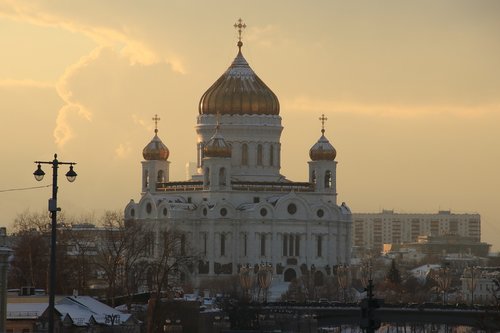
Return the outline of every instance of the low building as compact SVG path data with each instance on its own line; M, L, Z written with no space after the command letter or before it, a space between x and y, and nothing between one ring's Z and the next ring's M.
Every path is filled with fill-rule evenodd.
M90 332L96 333L107 332L110 328L115 333L125 332L128 333L140 333L140 324L133 315L124 313L106 305L89 296L69 296L67 297L57 297L55 308L56 317L55 324L56 332L61 333L67 333ZM47 329L48 296L17 296L8 298L7 309L6 333L29 333L36 332Z
M419 236L415 242L399 244L401 249L405 249L412 248L423 254L435 256L446 256L447 254L454 253L466 255L471 255L481 257L487 257L491 245L483 242L478 242L474 237L466 237L449 234L450 235L436 236Z
M461 279L461 292L463 296L463 301L469 304L476 304L492 306L497 306L498 308L500 297L500 267L469 267L464 270Z

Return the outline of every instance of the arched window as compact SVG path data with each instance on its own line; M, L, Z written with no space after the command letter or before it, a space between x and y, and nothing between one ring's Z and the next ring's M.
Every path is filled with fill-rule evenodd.
M149 185L149 174L147 170L144 173L144 186L146 189Z
M274 147L271 143L270 147L270 151L269 162L270 166L274 166Z
M311 176L311 182L314 184L316 184L316 174L315 170L313 170Z
M283 256L287 256L288 254L288 234L284 234L283 237Z
M323 236L319 235L317 237L317 252L316 256L318 257L322 257L322 237Z
M314 275L314 285L317 286L323 286L324 280L324 276L322 272L320 271L316 271Z
M286 282L290 282L296 279L296 273L294 269L290 268L289 268L285 271L284 276L284 281Z
M243 245L244 249L243 253L244 251L244 255L246 258L247 254L247 247L248 243L247 245L248 239L246 232L243 236L243 242L244 240Z
M210 184L210 170L208 167L206 168L205 169L204 177L206 186L209 186Z
M257 149L257 165L262 166L263 164L263 148L261 144L258 144Z
M165 181L164 176L164 172L163 170L159 170L157 176L157 182L162 183Z
M241 154L242 152L241 159L241 164L244 165L248 165L248 148L247 144L243 144Z
M220 256L225 256L225 246L226 238L225 234L221 234L220 239Z
M219 185L221 186L225 186L226 184L226 172L225 168L220 168L219 171Z
M332 178L331 173L329 170L325 172L324 187L327 188L331 188L332 186Z
M261 243L260 254L261 256L265 256L266 254L266 236L265 234L261 234Z

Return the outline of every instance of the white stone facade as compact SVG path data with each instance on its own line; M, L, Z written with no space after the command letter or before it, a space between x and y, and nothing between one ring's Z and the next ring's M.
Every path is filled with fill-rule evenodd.
M200 111L196 124L198 154L197 163L197 173L188 181L173 181L169 179L169 161L143 160L142 194L138 202L132 201L125 207L125 218L148 226L153 236L154 247L153 255L160 253L161 236L163 232L172 228L183 232L194 254L198 255L199 261L191 278L196 283L205 277L228 276L238 273L240 265L272 264L274 279L280 281L290 281L313 267L318 275L331 275L336 264L349 264L351 248L351 211L345 204L337 205L335 154L331 159L309 161L309 178L307 182L295 182L288 180L280 173L281 161L281 116L276 114L204 114ZM219 135L230 145L230 156L207 156L205 147L216 131L216 126Z

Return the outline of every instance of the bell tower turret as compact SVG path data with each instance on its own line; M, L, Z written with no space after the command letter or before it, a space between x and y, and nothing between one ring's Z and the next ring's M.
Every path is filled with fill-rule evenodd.
M169 182L169 166L170 162L168 161L169 151L166 146L157 135L158 131L157 123L160 119L156 114L152 119L155 123L155 134L153 138L143 150L143 155L144 161L142 161L142 193L149 192L155 192L157 183Z
M309 166L309 182L314 184L315 192L319 192L332 194L336 196L336 168L337 162L335 161L336 151L333 146L324 135L325 131L324 124L327 119L324 114L319 119L322 123L321 136L315 144L310 149L309 153L311 160L308 162Z

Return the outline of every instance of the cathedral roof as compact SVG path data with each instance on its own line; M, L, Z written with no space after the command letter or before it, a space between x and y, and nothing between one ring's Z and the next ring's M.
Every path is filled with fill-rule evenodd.
M144 147L143 152L143 158L146 160L167 160L169 156L169 151L166 145L160 139L157 134L158 132L157 123L160 119L156 114L153 119L155 122L155 131L154 129L155 134L152 140Z
M231 157L231 145L226 142L222 136L219 131L219 125L217 125L215 134L211 138L204 147L203 149L205 157L221 157L226 158Z
M239 51L233 62L223 75L202 95L199 105L199 114L244 114L275 115L279 115L279 102L277 97L273 92L255 73L251 68L241 52L241 48L243 44L241 41L241 29L240 32L240 40L238 43Z
M155 135L151 141L144 147L143 152L143 158L146 160L167 160L169 156L169 151L165 144L163 144L163 143L156 133L155 134Z
M312 161L324 160L328 160L333 161L336 156L336 150L326 137L322 134L318 141L312 146L309 152L310 157Z
M324 133L325 133L324 124L327 119L324 114L318 119L322 122L321 136L315 144L310 149L309 153L311 160L315 161L324 160L328 160L333 161L336 156L336 151L333 146L325 136Z

